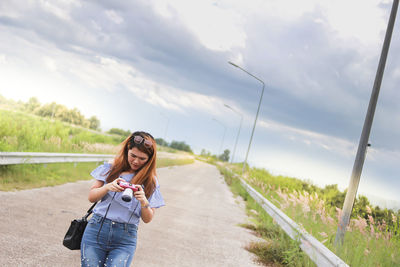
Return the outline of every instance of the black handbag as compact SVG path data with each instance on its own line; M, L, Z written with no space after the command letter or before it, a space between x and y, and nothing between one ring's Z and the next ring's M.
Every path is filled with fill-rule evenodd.
M91 214L93 209L97 203L97 202L91 206L87 212L87 214L80 219L76 219L72 221L68 230L63 240L63 245L69 249L72 250L79 250L80 248L82 237L85 229L88 222L87 219L90 214Z

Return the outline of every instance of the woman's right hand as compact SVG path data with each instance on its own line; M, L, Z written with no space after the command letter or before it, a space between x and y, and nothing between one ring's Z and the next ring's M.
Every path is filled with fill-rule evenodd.
M119 181L125 181L124 179L119 177L120 178L115 179L112 183L109 183L106 185L108 190L111 191L116 192L120 192L124 191L124 187L123 189L122 187L118 185Z

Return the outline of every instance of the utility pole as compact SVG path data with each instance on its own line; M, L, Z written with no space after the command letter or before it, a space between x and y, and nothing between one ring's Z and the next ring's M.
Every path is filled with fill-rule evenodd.
M349 223L351 214L356 196L362 170L365 159L367 146L377 102L385 67L388 52L399 2L399 0L394 0L393 3L386 33L383 46L377 71L369 104L357 152L355 161L352 172L351 178L345 200L342 213L338 227L335 242L335 246L341 245L343 242L346 229Z

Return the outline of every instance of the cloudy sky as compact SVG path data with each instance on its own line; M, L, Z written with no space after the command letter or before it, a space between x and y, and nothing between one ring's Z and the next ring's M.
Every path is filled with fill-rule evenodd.
M100 119L103 131L115 127L127 130L146 130L167 140L186 141L198 154L203 148L216 154L227 148L233 151L242 115L243 122L234 159L243 162L246 153L263 84L227 62L232 61L264 81L266 85L249 157L250 165L265 168L275 174L287 175L309 180L318 185L337 184L344 190L348 185L381 51L392 2L384 0L333 0L321 1L255 0L191 1L185 0L109 1L41 0L21 1L2 0L0 4L0 94L11 99L26 101L34 95L43 103L55 101L71 108L76 107L87 117L94 115ZM398 103L400 96L400 25L397 19L395 26L370 139L371 146L368 151L358 192L400 201L400 141L400 109Z

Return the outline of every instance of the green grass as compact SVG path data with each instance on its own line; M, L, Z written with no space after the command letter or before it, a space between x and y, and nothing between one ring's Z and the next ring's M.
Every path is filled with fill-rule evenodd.
M7 152L12 152L16 151L23 152L58 152L81 153L115 153L115 146L119 144L123 139L122 137L105 135L77 127L69 126L59 121L53 121L48 119L19 112L0 109L0 151Z
M158 151L166 152L171 153L176 153L179 151L173 148L169 148L171 147L165 146L157 145Z
M157 161L157 168L172 166L181 165L191 164L194 163L194 159L190 158L181 158L177 159L165 158L158 158Z
M296 222L302 225L307 232L311 234L342 259L351 266L400 266L400 244L398 228L393 226L389 227L361 217L351 219L350 229L346 232L345 239L342 246L338 249L334 244L338 222L338 214L330 207L325 207L323 199L318 197L317 194L311 195L305 191L299 192L292 192L284 189L281 191L275 188L257 186L253 181L252 186L254 187L268 199L274 202L283 211Z
M83 162L81 163L62 163L40 164L30 164L8 165L4 165L0 166L0 191L7 191L29 189L47 186L53 186L71 182L75 182L81 180L91 180L90 172L102 163L98 162ZM179 159L159 158L157 161L157 168L177 165L191 164L195 161L192 159Z
M321 189L298 179L280 176L274 176L267 172L260 169L251 169L248 175L245 179L256 190L269 200L309 233L321 242L348 264L352 266L400 266L400 240L399 213L392 213L383 220L379 221L373 220L380 208L360 207L362 201L356 202L355 207L349 228L347 232L342 246L338 247L334 245L338 222L338 209L331 204L336 202L331 197L333 187L329 187L329 190ZM260 246L255 251L259 253L261 248L267 249L267 246ZM361 208L368 211L364 212L359 212ZM260 229L268 226L263 225ZM337 196L342 197L341 193Z
M19 190L58 185L70 182L74 182L80 180L87 180L91 179L90 172L100 164L95 162L83 162L81 163L62 163L40 164L30 164L8 165L4 165L0 166L0 191L6 191Z
M259 262L267 266L271 266L272 263L275 266L306 266L316 266L309 258L299 247L299 243L291 239L273 220L258 203L253 200L240 183L239 179L233 177L232 173L223 167L219 167L220 172L224 177L226 182L230 187L232 192L236 195L240 195L246 203L246 208L247 214L251 219L251 224L243 224L241 226L251 230L259 237L265 240L261 242L252 242L245 248L249 251L255 254L258 258Z

